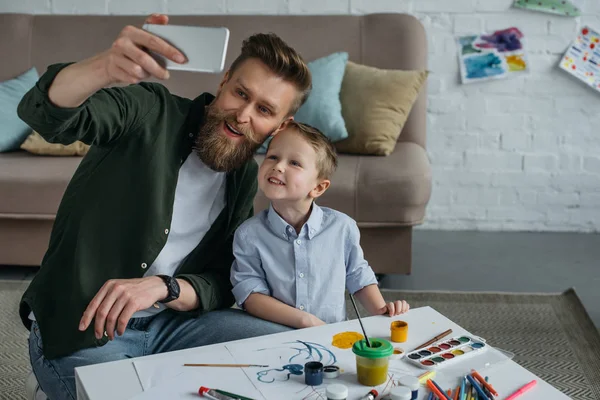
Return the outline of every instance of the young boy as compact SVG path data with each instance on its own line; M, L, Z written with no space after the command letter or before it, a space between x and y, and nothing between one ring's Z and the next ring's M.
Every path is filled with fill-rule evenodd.
M291 121L288 127L273 137L258 173L258 185L271 203L270 208L243 223L235 233L233 248L235 259L231 272L232 290L238 305L257 317L295 328L303 328L346 320L345 289L354 294L371 315L397 315L408 311L409 306L405 301L385 302L378 288L374 273L364 258L359 242L359 230L355 221L347 215L329 208L320 207L313 201L323 194L330 185L330 177L337 166L337 157L333 145L320 131L307 125Z

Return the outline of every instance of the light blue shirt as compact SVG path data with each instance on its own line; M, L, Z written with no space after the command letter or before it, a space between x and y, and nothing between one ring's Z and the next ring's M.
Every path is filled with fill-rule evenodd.
M279 216L272 206L243 223L236 231L233 246L235 260L232 265L231 276L233 291L237 304L241 307L251 293L260 293L271 296L288 305L310 313L327 323L339 322L346 319L345 298L345 288L352 294L368 285L377 283L374 273L365 259L359 243L360 237L359 230L355 221L347 215L329 208L320 207L313 203L311 215L297 236L294 228Z

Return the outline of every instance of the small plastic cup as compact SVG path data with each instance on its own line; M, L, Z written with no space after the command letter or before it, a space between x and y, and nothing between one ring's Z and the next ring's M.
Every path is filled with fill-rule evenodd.
M388 374L389 359L393 352L393 347L389 341L383 339L371 338L370 341L371 347L367 346L366 340L360 340L354 343L352 350L356 357L357 377L359 383L365 386L377 386L384 383L388 379Z

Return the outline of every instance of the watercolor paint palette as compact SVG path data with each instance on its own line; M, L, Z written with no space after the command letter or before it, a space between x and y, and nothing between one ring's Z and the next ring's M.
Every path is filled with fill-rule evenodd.
M486 351L489 347L486 343L484 339L467 336L462 336L454 338L441 340L423 348L417 349L407 354L403 359L420 368L431 370L442 368L473 357Z

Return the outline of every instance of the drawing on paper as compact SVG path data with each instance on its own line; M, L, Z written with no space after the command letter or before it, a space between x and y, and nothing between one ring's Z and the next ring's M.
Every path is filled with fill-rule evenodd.
M600 32L593 29L585 25L579 32L576 38L564 55L560 63L560 68L596 90L600 92Z
M507 29L476 35L457 37L461 79L463 83L468 83L493 79L500 79L505 78L515 73L526 72L528 68L528 63L525 55L522 32L516 26Z
M284 365L280 368L274 368L258 371L256 375L258 381L265 383L272 383L278 381L288 381L292 375L303 375L303 365L309 361L317 361L327 365L332 365L337 362L337 358L333 352L321 344L297 340L294 342L287 342L283 345L294 345L291 347L285 347L295 352L288 360L288 364ZM256 350L260 352L275 349L273 348L265 348Z

